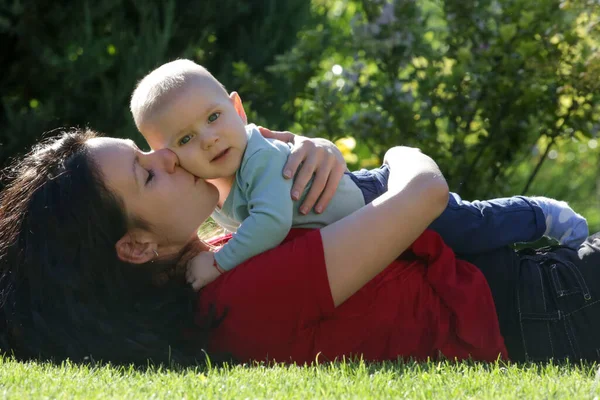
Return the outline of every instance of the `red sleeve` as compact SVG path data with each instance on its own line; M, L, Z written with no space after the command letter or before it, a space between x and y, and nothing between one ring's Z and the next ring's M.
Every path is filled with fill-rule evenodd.
M213 335L213 341L217 341L216 347L225 349L243 358L264 359L264 355L280 346L284 346L300 329L314 325L334 311L334 306L326 270L322 240L319 230L311 230L275 248L258 255L243 263L225 274L200 291L200 315L206 315L209 305L214 305L218 313L226 313L221 325ZM265 344L269 344L269 349L264 348Z

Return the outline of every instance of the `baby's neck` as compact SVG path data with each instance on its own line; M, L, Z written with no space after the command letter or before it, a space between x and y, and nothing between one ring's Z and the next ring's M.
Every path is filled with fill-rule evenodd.
M221 178L207 180L207 182L211 183L218 189L219 195L219 200L217 206L221 209L223 205L230 192L233 185L235 181L235 174L234 176Z

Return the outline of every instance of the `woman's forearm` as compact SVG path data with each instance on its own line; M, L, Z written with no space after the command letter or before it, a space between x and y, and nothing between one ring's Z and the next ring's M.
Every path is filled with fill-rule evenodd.
M444 209L448 200L448 186L435 162L415 149L395 148L390 156L391 169L387 193L349 216L321 230L330 287L335 304L339 305L380 272L411 245L414 241Z

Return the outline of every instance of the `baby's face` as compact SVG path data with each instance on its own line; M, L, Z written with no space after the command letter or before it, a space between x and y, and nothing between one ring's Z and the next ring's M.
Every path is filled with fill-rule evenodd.
M228 96L213 77L206 76L193 77L189 85L173 95L165 103L157 113L140 124L140 130L153 150L168 148L177 154L181 166L194 175L204 179L228 178L234 176L241 163L247 142L247 137L245 129L246 118L239 96L235 92Z

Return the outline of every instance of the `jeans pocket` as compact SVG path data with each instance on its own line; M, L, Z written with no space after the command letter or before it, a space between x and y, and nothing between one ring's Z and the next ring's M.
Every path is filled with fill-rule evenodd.
M581 298L586 302L592 300L592 297L589 289L584 277L579 268L569 261L561 260L556 257L551 257L548 264L548 269L550 276L552 285L558 301L572 295L577 295L577 298ZM576 306L580 306L584 304L579 304Z
M525 257L526 261L521 264L521 279L518 295L518 301L521 331L526 361L535 361L576 359L580 357L579 347L571 320L566 311L575 298L570 297L568 302L559 300L568 293L578 295L577 301L584 301L580 294L584 292L584 288L577 276L570 272L570 268L562 266L554 266L542 257Z

